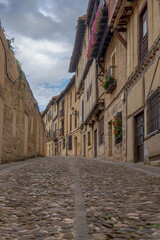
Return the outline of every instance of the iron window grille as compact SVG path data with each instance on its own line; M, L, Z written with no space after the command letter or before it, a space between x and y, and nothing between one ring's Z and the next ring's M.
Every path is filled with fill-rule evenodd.
M115 144L119 144L118 143L122 142L122 133L120 136L115 139ZM122 112L117 112L116 115L116 117L122 121ZM120 131L122 132L122 124L121 122L121 127Z
M158 87L155 91L154 90L148 98L147 101L147 131L148 135L156 131L160 131L160 87Z
M69 150L72 150L72 135L70 135L69 138Z
M148 17L147 4L146 4L141 13L139 19L139 34L140 44L139 48L140 48L139 54L140 54L139 58L140 62L142 62L148 52Z

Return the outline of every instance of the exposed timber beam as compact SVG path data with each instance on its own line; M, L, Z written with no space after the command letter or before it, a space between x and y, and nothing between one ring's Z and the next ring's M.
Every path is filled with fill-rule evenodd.
M114 32L117 37L121 42L124 46L126 49L127 47L127 42L123 37L118 31L116 31Z

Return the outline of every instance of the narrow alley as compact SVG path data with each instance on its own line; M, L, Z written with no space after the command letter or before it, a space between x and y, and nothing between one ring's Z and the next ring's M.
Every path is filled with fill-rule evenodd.
M134 165L126 163L96 159L75 158L67 157L50 157L29 160L24 162L7 164L0 166L0 240L11 239L18 240L31 240L29 239L49 240L53 239L58 240L68 239L83 240L107 240L112 239L116 240L129 239L136 239L140 240L147 239L160 239L160 170L142 165Z

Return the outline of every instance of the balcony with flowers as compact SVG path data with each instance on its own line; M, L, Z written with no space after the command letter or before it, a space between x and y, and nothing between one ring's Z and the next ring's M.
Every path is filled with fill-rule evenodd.
M104 30L107 24L108 16L108 12L107 7L102 4L101 4L98 9L96 14L94 22L93 22L91 34L88 47L87 56L87 60L90 61L94 58L96 58L98 53L101 42L101 40L103 36L105 31Z
M115 88L117 84L116 75L116 66L110 66L110 67L105 76L105 81L100 85L105 89L105 93L107 94L111 94Z

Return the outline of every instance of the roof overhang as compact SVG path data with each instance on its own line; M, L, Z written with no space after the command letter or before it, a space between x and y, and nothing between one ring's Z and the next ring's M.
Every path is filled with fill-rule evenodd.
M69 68L69 72L71 73L75 72L79 61L80 55L81 57L81 51L82 45L84 38L85 31L86 27L85 22L85 17L87 16L83 15L85 16L79 17L78 21L76 34L75 39L74 46L71 59Z

